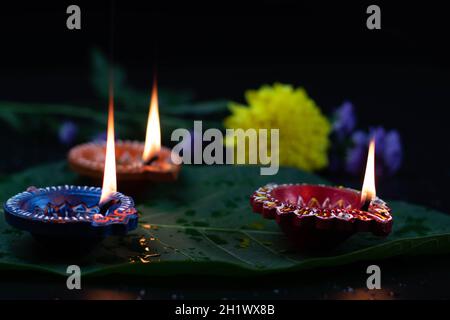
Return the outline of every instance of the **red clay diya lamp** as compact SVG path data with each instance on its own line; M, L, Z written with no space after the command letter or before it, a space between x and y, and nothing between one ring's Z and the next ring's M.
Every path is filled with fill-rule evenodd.
M76 246L89 246L110 235L124 235L137 227L138 215L132 198L116 191L116 176L114 142L114 124L112 93L109 104L108 127L108 132L104 170L103 185L102 189L96 187L80 186L55 186L40 188L30 187L25 191L10 198L4 205L4 209L6 221L14 227L30 232L38 239L54 247L71 245Z
M161 145L161 136L158 103L157 86L155 81L153 87L151 100L148 117L145 143L137 141L116 141L117 177L118 181L173 181L177 179L180 168L180 165L173 163L171 159L171 150ZM106 147L104 143L94 143L90 142L76 146L70 150L68 157L69 164L72 169L81 175L97 179L101 177L104 169Z
M391 232L393 221L390 209L385 202L376 196L375 183L375 143L373 139L369 147L368 158L362 192L342 187L333 187L322 185L294 184L269 184L260 188L253 193L250 199L253 210L268 219L275 219L290 240L301 250L323 250L333 248L357 232L370 232L378 236L386 236Z

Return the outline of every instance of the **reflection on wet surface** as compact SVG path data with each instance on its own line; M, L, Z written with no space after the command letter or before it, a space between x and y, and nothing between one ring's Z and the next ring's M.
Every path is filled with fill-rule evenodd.
M83 299L92 300L134 300L136 299L136 295L132 292L121 291L102 289L91 289L93 290L89 290L83 295Z
M392 290L388 289L380 289L370 290L366 288L354 288L348 287L341 291L330 295L330 299L343 300L391 300L395 298L395 294Z
M129 261L132 263L140 262L145 264L154 261L160 261L160 259L154 259L160 257L160 253L152 252L151 246L151 242L155 241L155 237L149 237L141 236L138 241L140 248L139 248L141 252L137 255L129 257Z

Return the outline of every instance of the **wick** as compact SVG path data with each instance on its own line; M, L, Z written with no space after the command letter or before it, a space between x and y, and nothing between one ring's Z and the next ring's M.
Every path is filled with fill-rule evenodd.
M366 199L360 209L360 210L364 211L368 211L369 209L370 204L371 200L367 199Z
M144 165L151 165L160 158L159 157L158 155L157 155L152 156L149 160L145 161L144 160Z
M114 199L112 199L101 205L100 206L100 214L105 215L107 215L106 214L112 206L118 203L118 200Z

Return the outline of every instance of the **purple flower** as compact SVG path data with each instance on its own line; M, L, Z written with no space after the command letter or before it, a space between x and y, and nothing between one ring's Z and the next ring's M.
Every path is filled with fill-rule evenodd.
M362 131L356 131L351 135L351 140L353 144L353 147L348 149L346 154L345 165L347 172L356 175L360 173L363 167L365 162L365 158L367 154L367 147L370 140L368 134Z
M368 136L365 132L361 131L356 131L352 134L351 139L355 146L364 146L368 145L369 141L369 137Z
M78 126L74 123L70 121L66 121L60 126L59 130L58 135L60 142L64 144L69 145L73 143L78 133Z
M92 137L91 141L95 143L101 143L106 141L107 139L107 131L98 133Z
M354 112L354 108L352 103L346 100L340 107L335 110L334 115L335 119L333 125L333 130L336 134L339 139L343 139L346 136L352 132L355 127L356 123L356 118Z
M380 150L376 153L378 154L382 153L380 151L384 150L385 147L386 133L385 129L382 127L371 127L369 130L369 137L368 142L373 138L375 139L376 149L376 150Z
M346 166L346 170L350 173L354 175L357 175L361 173L364 163L364 159L367 154L367 149L365 146L359 145L348 150L347 153L345 161Z
M393 173L397 172L401 165L403 156L401 143L400 136L398 132L393 130L386 134L385 140L385 144L383 152L383 155L385 166L389 174L393 174Z
M346 170L350 173L355 175L360 174L364 171L367 155L368 145L371 137L375 137L376 151L376 171L377 175L382 175L387 174L391 175L398 171L401 165L402 159L402 147L399 133L395 130L387 131L381 127L370 128L370 133L368 134L361 131L355 132L352 136L353 147L352 147L347 150L346 161Z

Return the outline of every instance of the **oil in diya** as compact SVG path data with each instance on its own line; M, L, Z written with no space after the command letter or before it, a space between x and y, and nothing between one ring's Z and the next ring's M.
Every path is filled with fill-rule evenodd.
M349 188L320 185L296 184L270 184L261 187L253 193L250 199L253 210L268 219L275 219L281 228L298 249L308 251L331 249L339 244L357 232L370 232L378 236L386 236L391 232L393 221L390 209L386 203L376 196L375 181L375 142L373 139L369 146L368 158L362 191L360 192Z
M157 84L155 79L153 86L147 124L145 142L135 141L116 141L117 169L117 179L124 182L128 181L132 182L141 181L154 181L159 182L176 180L180 169L180 165L173 162L172 159L171 150L161 145L161 136L157 88ZM68 157L69 164L72 169L81 175L97 179L101 176L104 168L105 144L92 142L76 146L70 150Z
M35 238L51 246L57 247L71 245L84 247L91 246L109 235L124 235L137 227L138 215L132 198L117 192L115 158L113 98L111 89L109 101L107 144L102 188L83 186L55 186L39 188L31 187L7 200L4 206L5 217L7 222L14 227L30 232Z

